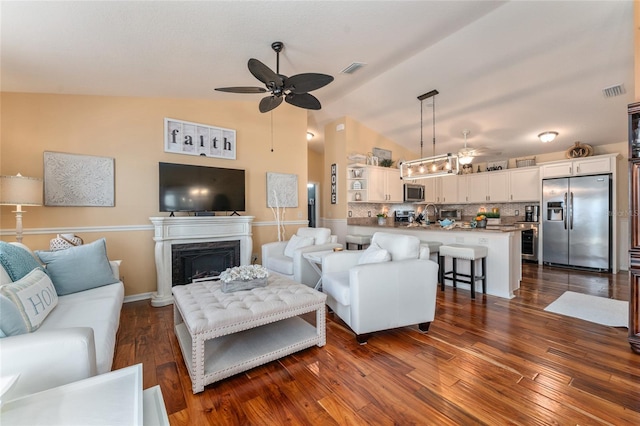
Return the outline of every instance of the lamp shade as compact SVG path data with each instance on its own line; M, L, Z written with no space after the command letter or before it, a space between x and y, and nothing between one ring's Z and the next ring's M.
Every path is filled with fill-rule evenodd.
M42 179L23 176L19 174L15 176L0 176L0 205L25 205L38 206L42 205L43 195L43 184Z

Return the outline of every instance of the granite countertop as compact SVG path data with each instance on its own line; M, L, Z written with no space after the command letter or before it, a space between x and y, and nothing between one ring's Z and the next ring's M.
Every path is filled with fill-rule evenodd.
M347 225L354 226L366 226L377 227L382 229L387 228L403 228L419 230L431 230L435 231L446 230L462 231L467 232L506 232L519 231L520 229L511 224L489 225L485 228L464 228L460 226L463 222L459 222L450 228L445 228L436 223L432 223L429 225L419 225L415 223L406 223L396 222L391 218L387 218L385 225L378 225L377 217L370 218L349 218L347 221Z

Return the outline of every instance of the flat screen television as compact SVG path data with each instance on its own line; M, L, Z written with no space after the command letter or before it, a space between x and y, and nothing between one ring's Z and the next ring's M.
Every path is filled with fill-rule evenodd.
M215 212L228 211L232 212L245 211L245 170L169 163L159 162L159 211L164 212Z

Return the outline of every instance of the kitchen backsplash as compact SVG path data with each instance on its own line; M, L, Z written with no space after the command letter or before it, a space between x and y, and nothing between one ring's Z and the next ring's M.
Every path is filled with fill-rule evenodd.
M484 207L486 211L491 211L492 207L500 209L501 218L508 218L514 221L524 220L526 205L539 205L535 203L528 203L463 204L455 205L456 204L436 205L439 211L442 208L449 210L461 210L463 218L474 216ZM374 217L379 213L386 212L389 217L393 217L393 212L397 210L415 210L417 213L422 211L425 205L424 203L416 204L411 203L399 204L359 203L348 203L348 218L355 218ZM516 210L519 214L516 217Z

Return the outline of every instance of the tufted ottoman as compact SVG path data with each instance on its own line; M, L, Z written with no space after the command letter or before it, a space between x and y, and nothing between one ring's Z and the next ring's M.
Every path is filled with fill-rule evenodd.
M326 295L275 273L269 277L267 286L233 293L222 293L221 284L216 281L205 282L173 287L175 330L192 383L193 394L204 391L204 386L314 345L321 347L326 344L325 307ZM316 327L297 316L316 310Z

